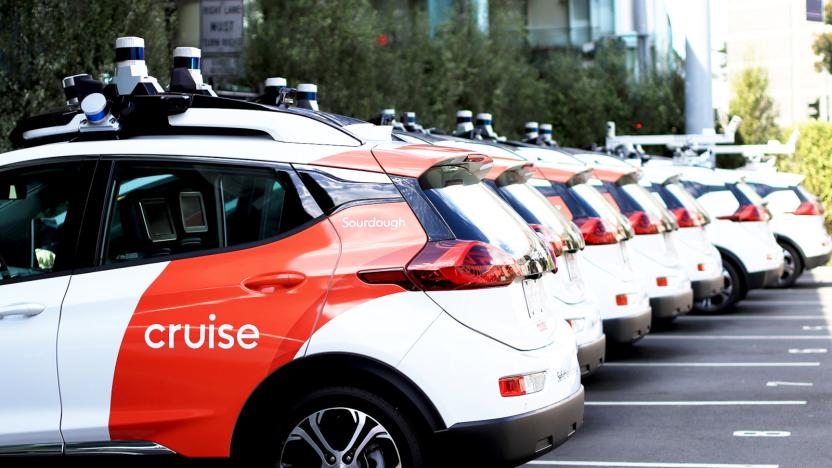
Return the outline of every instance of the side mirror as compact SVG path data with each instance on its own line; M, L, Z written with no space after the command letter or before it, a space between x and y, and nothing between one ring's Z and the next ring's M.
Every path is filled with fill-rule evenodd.
M21 200L25 199L27 194L27 189L26 185L9 182L0 181L0 201Z

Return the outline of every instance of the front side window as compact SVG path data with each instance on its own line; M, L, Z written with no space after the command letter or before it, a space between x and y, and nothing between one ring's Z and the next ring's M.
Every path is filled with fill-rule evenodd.
M89 189L91 174L94 162L75 162L40 166L0 172L0 283L57 272L71 271L73 257L78 235L80 221Z
M277 237L314 219L319 213L310 212L302 203L291 172L269 168L258 168L180 163L135 162L118 164L110 209L109 224L103 263L109 264L168 257L202 251L245 245Z

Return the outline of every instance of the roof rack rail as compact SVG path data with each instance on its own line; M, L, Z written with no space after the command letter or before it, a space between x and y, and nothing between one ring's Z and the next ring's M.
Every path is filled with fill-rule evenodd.
M259 124L231 121L234 119L206 119L204 115L190 123L181 118L172 123L170 117L182 114L191 109L213 109L257 111L298 115L339 130L358 144L367 139L367 132L355 132L349 127L367 123L348 117L300 108L262 104L254 102L198 94L172 93L168 92L154 95L131 95L115 97L112 102L108 101L114 124L104 131L92 132L84 128L90 126L87 117L79 106L69 106L23 119L19 122L10 135L10 139L15 147L28 147L63 141L78 141L94 139L122 139L145 135L192 133L198 128L225 129L232 132L249 131L268 134L273 137L281 133L281 129L270 126L264 121ZM196 124L205 121L205 126ZM187 131L182 127L190 127Z

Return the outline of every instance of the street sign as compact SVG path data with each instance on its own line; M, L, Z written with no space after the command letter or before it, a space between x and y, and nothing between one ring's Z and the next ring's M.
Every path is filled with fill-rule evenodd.
M243 36L244 0L200 0L200 46L202 50L202 72L208 78L220 78L237 76L240 69L243 46Z
M806 18L808 21L823 22L823 0L806 0Z

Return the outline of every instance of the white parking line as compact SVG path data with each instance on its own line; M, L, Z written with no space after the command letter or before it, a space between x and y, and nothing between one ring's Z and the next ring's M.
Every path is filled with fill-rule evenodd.
M585 406L791 406L806 405L808 401L802 400L751 400L711 401L705 400L703 401L586 401Z
M793 348L788 350L788 354L825 354L828 350L825 348L809 348L801 349L797 348Z
M770 381L765 385L768 387L791 386L808 387L812 387L814 383L802 382L790 382L774 381Z
M527 463L533 465L564 466L582 466L605 467L647 468L779 468L779 465L773 464L735 464L701 463L662 463L640 462L590 461L535 460Z
M678 340L831 340L832 336L828 335L702 335L680 334L648 334L643 338L655 340L659 339Z
M763 431L746 430L742 431L735 431L732 436L739 437L788 437L792 434L787 431Z
M738 315L716 316L694 316L686 315L677 318L677 321L718 320L825 320L827 316L821 315L752 315Z
M820 366L820 362L606 362L603 367L816 367Z

